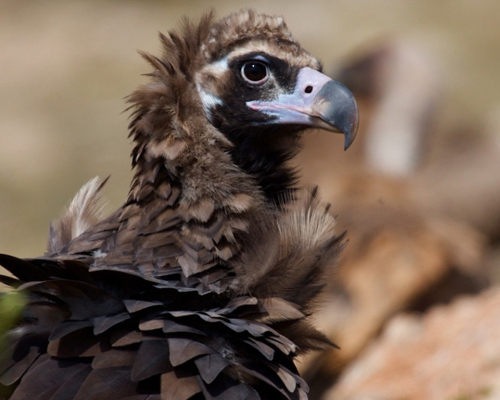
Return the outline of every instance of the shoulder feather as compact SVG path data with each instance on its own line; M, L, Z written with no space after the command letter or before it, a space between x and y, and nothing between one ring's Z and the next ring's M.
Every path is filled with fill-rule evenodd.
M106 204L102 197L101 191L108 178L102 180L97 176L84 185L77 193L62 216L58 219L51 222L49 236L47 253L58 253L72 240L100 221L103 216L103 210Z

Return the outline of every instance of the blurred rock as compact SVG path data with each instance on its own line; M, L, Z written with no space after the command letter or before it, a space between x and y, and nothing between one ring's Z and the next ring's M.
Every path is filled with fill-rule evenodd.
M334 210L338 215L339 229L347 229L349 242L343 254L339 269L335 277L335 287L328 291L324 300L325 305L317 314L317 323L330 339L340 346L342 350L333 350L314 355L304 363L303 369L310 381L316 383L331 380L347 365L361 353L365 347L380 331L386 322L399 311L414 308L424 309L434 302L447 302L461 293L478 293L488 281L486 272L481 265L486 243L485 237L465 224L430 214L418 207L413 198L411 185L406 182L382 176L374 176L366 173L345 178L337 187L339 192L335 195Z
M464 146L463 137L455 138L442 148L434 160L428 156L433 143L432 121L437 119L442 90L439 70L424 52L405 40L389 40L367 47L345 63L336 75L355 92L359 101L361 120L358 147L350 159L339 160L336 178L327 178L319 184L327 189L325 196L332 204L332 210L338 217L339 230L347 230L349 241L341 260L338 272L332 280L334 286L325 295L324 306L317 315L318 324L331 340L342 348L313 355L303 361L302 370L313 388L312 398L319 398L325 386L330 385L365 349L395 314L404 310L424 311L436 305L450 303L458 295L479 293L489 285L495 269L486 265L484 258L489 240L487 236L500 226L500 174L500 147L484 138Z
M433 161L427 165L413 178L414 192L418 202L430 212L465 222L494 238L500 239L500 124L496 129L495 134L489 134L482 138L457 138L449 143L446 149L441 151Z
M404 314L392 319L379 339L372 343L365 353L344 372L335 386L322 399L327 400L394 400L398 399L455 400L500 399L500 340L500 287L497 286L476 297L461 298L446 306L435 307L423 316Z
M415 172L422 163L433 122L443 93L442 74L435 60L426 51L407 39L399 38L386 38L373 43L368 43L353 57L346 61L335 77L352 89L359 100L363 102L361 116L369 121L362 134L362 145L367 168L371 171L393 176L408 176Z

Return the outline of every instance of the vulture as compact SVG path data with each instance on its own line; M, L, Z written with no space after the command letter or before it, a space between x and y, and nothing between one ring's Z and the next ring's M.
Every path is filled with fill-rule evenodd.
M309 323L314 299L324 286L326 272L345 242L325 204L319 200L316 189L298 190L296 171L289 161L299 151L301 133L311 127L344 134L346 149L355 137L358 116L356 103L348 88L322 74L320 62L303 49L290 33L281 17L262 15L246 9L216 21L212 12L195 23L185 20L180 29L161 36L162 55L141 54L152 67L148 82L130 95L133 180L125 203L109 216L103 217L100 212L102 181L95 177L78 192L65 214L51 225L47 253L39 258L23 259L1 254L0 264L13 275L2 275L1 282L25 294L27 301L17 323L1 339L0 384L11 389L11 399L68 400L307 399L308 386L298 373L293 360L299 354L331 343Z

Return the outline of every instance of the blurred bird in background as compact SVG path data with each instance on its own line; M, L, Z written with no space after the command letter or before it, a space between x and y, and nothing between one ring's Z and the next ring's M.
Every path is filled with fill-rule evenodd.
M106 180L93 179L80 190L61 219L52 223L47 254L40 258L24 260L1 254L0 264L15 276L2 276L0 281L27 294L28 300L18 324L7 333L0 368L0 384L14 388L11 399L279 399L306 399L308 386L298 374L293 361L297 354L331 345L330 341L310 324L311 303L324 286L325 276L343 244L327 206L319 201L316 191L298 190L295 170L287 163L299 152L301 132L312 127L345 134L345 149L350 145L357 131L357 105L347 87L321 74L321 64L294 40L281 17L271 17L246 10L215 22L212 14L204 16L197 25L185 20L181 29L160 37L164 52L158 57L142 54L152 67L150 81L129 96L131 113L130 134L134 142L132 161L135 173L126 203L108 217L101 217L101 190Z

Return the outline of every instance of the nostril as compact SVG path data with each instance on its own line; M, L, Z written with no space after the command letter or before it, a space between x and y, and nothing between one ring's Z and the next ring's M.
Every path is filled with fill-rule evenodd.
M311 93L313 91L313 87L311 85L307 85L309 86L306 86L305 91L305 93Z

